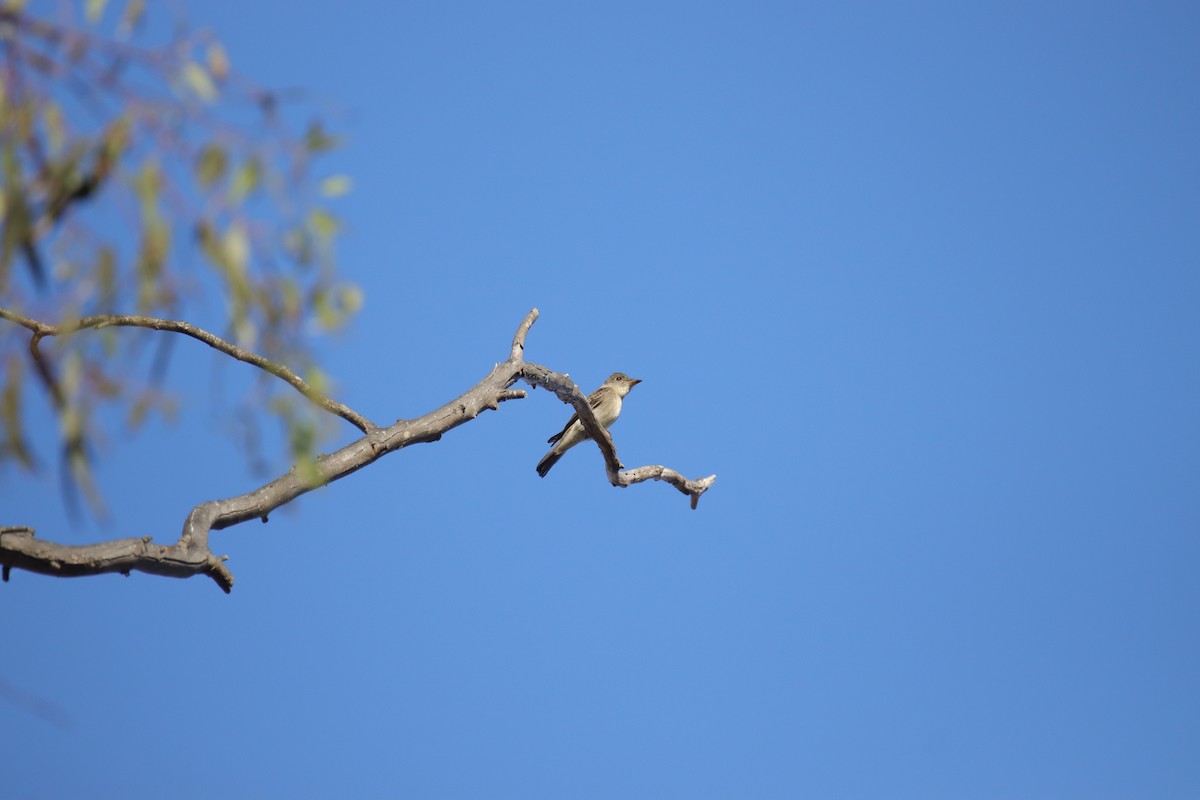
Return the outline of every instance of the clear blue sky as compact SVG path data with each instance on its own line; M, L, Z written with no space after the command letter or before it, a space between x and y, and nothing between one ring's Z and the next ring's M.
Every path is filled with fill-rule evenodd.
M60 581L19 572L0 588L5 797L970 798L1193 798L1200 795L1200 104L1200 9L1189 3L337 3L195 2L193 21L215 27L239 69L272 86L307 86L339 109L349 144L329 165L355 176L341 263L368 295L358 323L324 349L341 399L380 420L417 416L465 389L505 357L514 327L531 306L541 309L526 355L591 387L614 369L642 378L613 433L626 465L663 463L694 476L720 475L697 511L665 485L609 488L596 450L576 449L543 481L533 468L568 411L544 391L504 406L434 444L400 452L271 518L215 535L239 582L228 597L207 580L174 581L141 575ZM4 476L0 517L73 542L134 534L174 540L190 506L256 485L207 403L213 359L181 342L170 380L186 392L183 421L116 443L100 475L116 516L108 528L70 529L52 472L41 483ZM51 702L50 721L23 706Z

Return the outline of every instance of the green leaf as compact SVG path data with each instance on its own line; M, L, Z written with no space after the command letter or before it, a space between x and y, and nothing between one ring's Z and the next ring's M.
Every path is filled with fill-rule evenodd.
M313 309L316 314L318 324L327 332L336 329L339 324L339 319L330 297L327 289L319 288L313 292L312 301Z
M228 167L228 157L225 150L218 145L205 145L201 150L197 160L196 169L197 178L203 188L207 189L224 177Z
M309 152L315 154L329 151L339 146L340 142L338 138L327 133L319 120L313 120L309 125L304 138L304 143Z
M240 223L235 223L230 226L222 240L221 247L226 268L235 275L244 279L248 262L249 250L249 240L245 226Z
M159 279L163 272L170 246L170 228L160 219L155 218L148 221L144 228L141 248L137 265L138 291L138 306L140 314L148 312L159 301Z
M107 510L100 492L95 482L91 469L85 438L81 435L77 438L71 439L66 442L65 456L70 475L76 488L83 492L85 498L95 514L100 517L107 517Z
M134 186L140 202L143 221L148 223L158 217L158 200L162 182L162 175L158 163L149 157L143 164L134 179Z
M296 464L297 475L305 485L314 488L320 487L325 485L325 480L320 471L318 463L310 456L297 459Z
M350 191L352 183L349 176L339 174L327 178L322 181L320 188L321 193L327 197L335 197L344 195Z
M4 176L2 229L0 229L0 289L4 289L7 284L10 265L14 256L18 253L28 240L32 229L32 213L27 203L25 187L12 140L6 140L3 155L3 168Z
M236 222L229 227L216 249L216 261L220 266L227 282L231 321L233 326L236 342L243 346L252 346L259 334L254 321L248 314L248 308L251 301L251 286L247 273L250 251L250 244L247 230L243 224Z
M120 158L129 144L130 124L129 118L123 115L108 126L102 136L99 157L102 163L97 166L97 172L103 171L107 173Z
M150 403L149 394L143 393L137 399L131 406L126 420L126 424L130 429L136 430L141 427L146 418Z
M364 298L361 288L353 284L339 284L328 288L319 288L315 290L312 297L313 309L322 328L328 331L333 331L343 327L362 306Z
M322 239L327 240L331 239L338 233L340 226L338 219L332 214L322 209L313 209L309 215L309 223L316 234Z
M307 222L313 251L321 265L326 268L331 268L333 259L333 242L340 229L340 223L337 217L324 209L313 209L308 213Z
M126 6L117 29L125 35L128 35L132 30L138 26L141 21L145 8L145 0L131 0Z
M222 45L218 42L214 41L209 44L206 53L206 58L209 70L217 81L222 81L227 78L230 70L230 64L227 53Z
M256 158L250 158L233 175L229 192L232 202L239 202L245 198L257 189L261 178L261 166Z
M43 213L50 220L56 221L65 213L72 203L77 201L84 186L84 177L79 165L86 153L88 146L87 142L75 141L66 155L60 160L47 163L44 171L47 195Z
M279 305L285 318L289 320L294 320L298 318L301 312L301 296L299 286L293 278L284 276L279 287Z
M87 0L85 10L86 18L89 24L96 24L102 16L105 8L107 4L107 0Z
M117 287L117 271L115 254L111 246L103 245L99 251L95 274L99 289L98 306L102 313L113 313L116 307Z
M323 485L325 481L320 472L319 465L315 459L317 436L316 427L311 420L299 419L288 419L289 448L294 461L297 476L308 486L315 487Z
M5 440L0 450L0 455L7 457L10 453L25 470L33 471L35 464L22 430L20 405L21 397L21 359L15 354L11 354L8 360L7 376L3 392L0 396L0 419L2 419L5 432Z
M339 302L343 311L347 316L351 316L357 313L363 306L365 299L364 293L360 286L353 284L342 284L337 287L339 298Z
M82 383L83 373L83 359L77 351L70 351L63 361L63 365L60 375L60 385L64 396L70 399L76 396ZM73 404L68 404L60 414L60 429L64 439L68 439L81 436L83 431L82 411Z
M197 223L195 231L196 237L205 256L216 266L222 266L223 258L212 223L206 219L202 219Z
M206 102L211 102L216 99L218 91L216 85L205 69L198 62L190 61L183 66L183 78L191 90L202 100Z
M330 390L330 381L326 373L316 366L312 366L306 371L305 378L307 384L315 391L323 395L327 395Z
M303 227L288 229L283 235L283 244L285 249L299 265L307 267L313 262L314 255L311 237Z
M23 193L16 191L10 186L5 198L5 213L2 230L0 234L0 290L6 286L11 262L27 240L30 229L30 215L28 207L25 203Z
M42 115L48 138L50 155L55 156L61 151L65 138L65 128L63 115L60 105L48 98L43 105Z

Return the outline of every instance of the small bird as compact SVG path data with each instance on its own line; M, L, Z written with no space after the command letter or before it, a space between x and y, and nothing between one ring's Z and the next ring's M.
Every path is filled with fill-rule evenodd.
M616 421L621 412L623 399L636 384L640 383L641 379L633 379L622 373L617 372L610 375L599 388L588 397L588 402L600 424L607 429ZM570 419L562 431L546 440L554 445L539 462L536 469L540 477L544 477L548 472L568 450L578 444L591 438L585 430L576 413Z

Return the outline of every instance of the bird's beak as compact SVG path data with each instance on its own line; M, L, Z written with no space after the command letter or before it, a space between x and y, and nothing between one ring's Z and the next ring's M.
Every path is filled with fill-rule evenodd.
M642 382L642 380L640 379L631 379L630 381L630 385L631 387L638 384Z

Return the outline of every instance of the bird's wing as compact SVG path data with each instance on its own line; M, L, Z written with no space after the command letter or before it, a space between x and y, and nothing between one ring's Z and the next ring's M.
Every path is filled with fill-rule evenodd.
M578 414L573 414L564 427L560 432L554 435L547 440L548 443L555 443L562 438L570 427L578 421Z
M548 439L547 442L553 444L560 440L571 427L574 424L579 420L578 414L573 414L561 431ZM588 397L589 406L595 409L600 405L603 394L599 389Z

